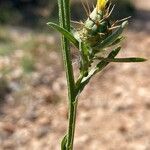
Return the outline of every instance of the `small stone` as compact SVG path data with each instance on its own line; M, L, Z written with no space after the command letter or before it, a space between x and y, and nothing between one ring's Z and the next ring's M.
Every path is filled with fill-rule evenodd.
M119 129L119 131L123 134L127 132L127 128L124 126L120 126Z
M50 125L51 123L51 118L45 117L41 117L43 118L39 118L38 123L40 125Z
M31 137L31 133L26 129L19 129L13 134L12 139L13 139L18 142L16 143L19 145L24 145L28 143Z
M148 103L145 103L145 108L149 110L150 110L150 102L146 102Z
M38 117L36 113L32 111L33 112L28 112L26 116L24 117L28 120L31 121L35 121L37 118Z
M16 126L10 123L8 123L3 126L3 130L9 133L9 134L13 134L15 130L16 127L14 127Z
M7 141L4 141L2 145L3 149L15 150L15 148L14 141L10 140L5 140Z
M48 134L50 130L50 127L48 126L43 126L39 127L36 133L36 137L38 138L42 138Z
M54 104L57 102L58 102L56 98L56 96L52 90L45 86L42 86L38 88L39 95L40 95L42 99L45 99L43 100L47 103Z

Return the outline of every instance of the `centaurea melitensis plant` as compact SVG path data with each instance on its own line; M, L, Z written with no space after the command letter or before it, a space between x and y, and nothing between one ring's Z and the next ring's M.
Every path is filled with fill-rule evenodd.
M62 141L61 146L61 150L73 150L73 145L75 128L77 105L78 101L78 97L90 80L95 74L101 71L111 62L142 62L146 59L133 57L129 58L115 58L121 49L120 44L123 38L122 33L128 23L128 18L124 18L124 19L113 22L110 17L112 12L114 8L109 0L97 0L97 4L93 11L89 14L87 20L81 23L81 27L79 29L75 29L71 32L70 21L70 0L58 0L59 12L59 19L60 25L55 24L51 22L47 24L52 27L58 31L62 34L62 47L64 62L66 73L67 82L68 90L69 117L68 122L68 128L67 132ZM79 70L80 72L78 77L75 81L73 70L71 57L70 42L79 50L80 63Z

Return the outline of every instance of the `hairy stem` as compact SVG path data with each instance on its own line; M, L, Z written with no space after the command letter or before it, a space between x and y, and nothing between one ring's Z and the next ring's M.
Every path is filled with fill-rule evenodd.
M64 150L73 150L73 144L74 138L75 126L76 116L77 102L75 93L75 83L74 79L72 63L71 59L70 44L68 40L67 40L63 35L62 40L63 58L65 67L67 82L68 90L68 94L69 112L69 118L68 129L67 133L65 146ZM70 0L58 0L59 12L59 16L60 26L64 28L65 29L70 32Z

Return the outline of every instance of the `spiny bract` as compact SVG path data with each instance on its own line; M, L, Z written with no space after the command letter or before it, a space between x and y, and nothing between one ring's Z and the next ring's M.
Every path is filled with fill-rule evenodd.
M114 23L110 18L111 14L113 10L114 6L111 5L110 0L98 0L97 3L97 4L93 11L89 14L88 19L84 22L83 26L78 32L78 38L83 42L90 48L88 49L92 49L92 53L95 52L103 50L96 45L98 45L102 42L114 32L119 26L115 24L117 24L117 22ZM120 39L122 38L118 37L115 39L116 41Z

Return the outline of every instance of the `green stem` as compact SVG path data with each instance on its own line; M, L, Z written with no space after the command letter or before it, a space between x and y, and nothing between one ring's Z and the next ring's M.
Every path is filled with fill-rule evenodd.
M77 98L74 102L70 103L69 114L69 122L68 131L67 135L68 133L67 139L66 150L73 150L74 137L75 129L76 120L77 106L78 102Z
M70 44L68 40L63 36L62 39L63 58L65 67L67 81L68 91L69 110L69 118L68 131L67 133L65 146L64 150L73 150L73 146L74 136L75 128L76 116L77 102L75 93L75 83L74 79L72 63L71 59ZM68 31L70 32L70 0L58 0L59 11L59 15L60 25L62 27Z

